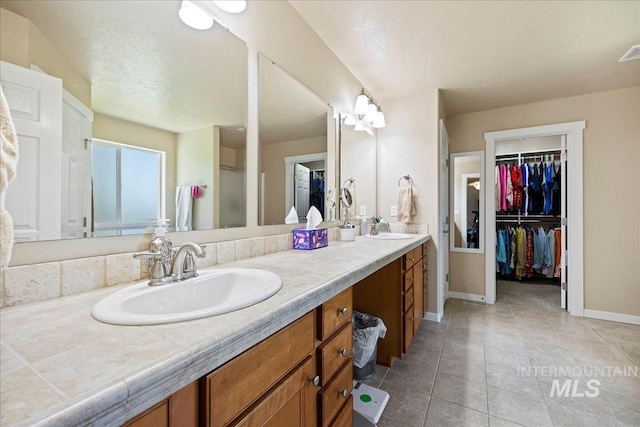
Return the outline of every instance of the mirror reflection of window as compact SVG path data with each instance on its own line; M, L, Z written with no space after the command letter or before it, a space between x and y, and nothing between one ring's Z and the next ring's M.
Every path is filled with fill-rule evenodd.
M451 192L450 212L451 224L451 252L483 252L484 237L482 224L483 220L482 214L483 210L484 190L482 185L484 165L484 152L452 153L450 162L451 168L450 184Z
M94 141L91 146L91 163L93 187L92 196L94 211L92 229L95 236L110 236L143 233L148 219L163 218L162 205L162 184L164 180L164 153L105 141Z

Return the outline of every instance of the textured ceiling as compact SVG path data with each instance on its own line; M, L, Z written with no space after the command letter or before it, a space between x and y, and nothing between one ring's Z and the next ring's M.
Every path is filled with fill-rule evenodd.
M618 59L633 45L640 43L640 1L446 1L291 1L292 5L379 102L404 96L414 91L437 88L442 89L447 115L451 116L464 113L632 86L640 84L640 61L618 63Z
M92 84L91 109L96 112L174 132L183 132L213 125L225 127L224 133L231 140L229 145L244 144L244 134L232 130L245 127L247 88L247 51L245 43L218 25L207 31L192 30L178 19L179 1L3 1L0 6L29 19L55 45L62 50L76 69Z

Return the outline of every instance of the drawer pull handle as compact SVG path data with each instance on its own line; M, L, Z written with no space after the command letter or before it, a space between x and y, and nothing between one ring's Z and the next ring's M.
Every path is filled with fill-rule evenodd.
M414 298L411 298L410 301L410 303L413 303L414 302Z
M348 397L349 393L347 389L345 389L340 391L339 390L339 395L340 395L344 398L346 399Z
M309 377L309 381L314 385L312 386L319 387L320 385L320 376L317 376L313 377Z
M413 258L412 256L411 261L414 262L414 257Z
M339 309L339 313L343 315L344 316L346 316L348 312L348 308L346 307L342 307L344 308Z
M412 277L410 277L410 282L413 282L414 280L414 278Z
M338 350L338 353L344 357L348 356L347 355L347 348L343 348L340 350Z

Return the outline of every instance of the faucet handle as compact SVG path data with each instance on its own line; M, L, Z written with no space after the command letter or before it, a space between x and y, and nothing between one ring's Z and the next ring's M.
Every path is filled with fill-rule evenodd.
M200 255L195 255L199 258L205 258L206 256L206 250L207 246L205 245L197 245L201 248L202 252Z
M133 256L134 259L147 259L158 260L162 258L163 254L159 252L144 252L142 253L134 253Z

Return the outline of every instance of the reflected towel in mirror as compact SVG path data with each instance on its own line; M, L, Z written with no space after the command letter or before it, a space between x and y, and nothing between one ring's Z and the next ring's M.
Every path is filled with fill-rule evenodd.
M192 230L192 186L180 186L176 188L176 231L187 231Z

